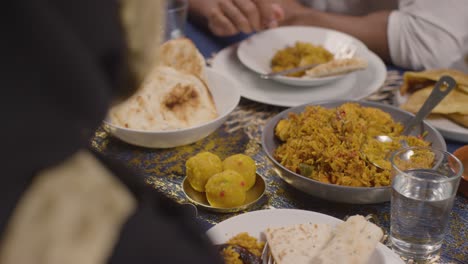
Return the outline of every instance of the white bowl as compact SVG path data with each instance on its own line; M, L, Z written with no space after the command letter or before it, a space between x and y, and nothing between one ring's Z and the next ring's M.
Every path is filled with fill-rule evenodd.
M190 144L206 137L212 133L222 125L226 120L228 116L236 107L240 100L240 94L234 81L226 77L222 74L208 67L206 71L208 86L212 94L219 116L215 119L209 122L194 127L182 129L162 131L147 131L130 129L115 125L106 120L104 122L109 132L114 136L127 143L139 146L151 148L170 148Z
M242 64L251 70L259 74L266 74L271 72L270 62L277 51L283 49L288 46L292 46L298 41L310 43L316 45L321 45L334 54L344 45L351 45L357 48L355 55L365 59L369 57L366 45L359 40L347 34L337 31L323 28L308 26L288 26L268 30L258 33L241 42L237 50L237 55ZM276 76L271 79L283 83L295 86L319 86L343 78L349 74L340 75L319 78Z

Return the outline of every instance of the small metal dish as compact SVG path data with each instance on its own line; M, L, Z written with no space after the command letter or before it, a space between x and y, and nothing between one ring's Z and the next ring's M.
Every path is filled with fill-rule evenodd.
M182 188L187 199L194 204L200 208L215 212L226 213L232 213L237 212L248 209L258 203L264 195L266 190L266 186L264 178L257 173L255 185L247 191L246 195L246 199L244 204L238 207L226 208L215 207L211 206L207 200L205 193L194 190L189 183L186 176L182 183Z

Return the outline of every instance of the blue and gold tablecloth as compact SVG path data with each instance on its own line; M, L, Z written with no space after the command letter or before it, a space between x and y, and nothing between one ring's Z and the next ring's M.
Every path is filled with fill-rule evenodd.
M222 158L238 153L245 153L254 158L257 163L259 173L267 180L266 195L262 201L248 211L269 208L293 208L313 211L333 216L342 219L349 215L360 214L365 215L372 214L376 216L379 224L388 231L390 217L389 212L390 206L389 202L371 205L354 205L334 203L319 199L301 192L290 186L277 176L270 162L263 153L259 141L262 127L268 119L286 108L266 105L243 99L239 105L219 129L206 138L190 145L168 149L149 149L132 146L110 136L104 128L100 128L92 141L92 146L106 155L121 161L129 166L142 171L142 179L159 191L182 204L188 202L181 188L181 184L185 173L185 161L190 157L201 151L209 151L217 154ZM450 231L443 246L441 256L437 263L468 263L468 246L467 233L468 221L467 198L457 195L455 202L454 209L451 214ZM401 76L398 71L389 71L386 83L378 92L365 99L392 104L394 90L401 85ZM198 216L199 220L210 226L233 216L239 213L223 214L198 210Z

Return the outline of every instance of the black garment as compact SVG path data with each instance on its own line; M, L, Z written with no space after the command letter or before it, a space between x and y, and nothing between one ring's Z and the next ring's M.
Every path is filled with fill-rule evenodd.
M0 98L1 142L0 223L0 239L4 233L7 223L19 199L37 173L42 169L59 164L79 150L87 147L90 137L105 116L112 98L125 87L120 86L128 80L125 58L126 49L118 15L118 0L51 0L47 1L31 0L2 1L0 24L2 36L0 42L0 78L1 94ZM95 153L99 158L131 191L139 202L137 212L130 217L121 231L121 236L108 263L217 263L218 259L211 246L191 217L172 202L140 182L142 178L115 162Z

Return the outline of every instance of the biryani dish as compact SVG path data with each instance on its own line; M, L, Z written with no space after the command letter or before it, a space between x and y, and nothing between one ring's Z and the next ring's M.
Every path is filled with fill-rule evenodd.
M379 109L371 107L364 107L356 103L346 103L335 108L325 108L321 106L307 106L302 113L290 113L288 118L280 120L275 128L275 135L282 142L274 153L274 158L285 167L292 171L321 182L346 186L365 187L378 187L390 185L390 163L386 157L391 151L401 148L400 140L405 139L410 146L427 146L431 144L423 140L423 135L417 136L401 136L403 126L392 119L391 115ZM388 135L394 140L390 143L378 142L374 137L378 135ZM372 161L380 159L384 169L378 168L369 161L372 157Z
M330 51L319 45L314 45L310 43L302 42L297 41L294 46L289 46L276 52L271 61L271 68L273 72L277 72L300 66L311 64L320 63L325 63L333 60L334 56ZM300 72L293 73L287 76L296 77L302 77L305 73L304 71Z

